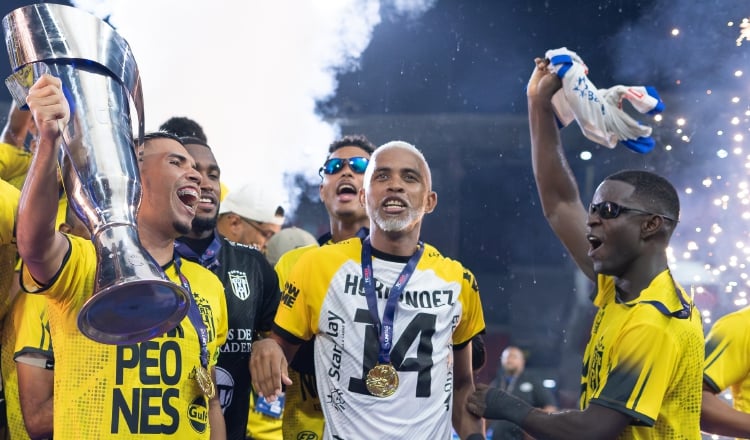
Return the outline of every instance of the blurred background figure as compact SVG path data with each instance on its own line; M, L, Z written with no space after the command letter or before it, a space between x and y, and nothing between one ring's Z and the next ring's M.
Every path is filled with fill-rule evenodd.
M317 239L312 234L305 230L297 227L291 227L282 229L267 241L266 246L266 257L271 265L275 265L283 254L290 250L311 245L318 245Z
M522 350L518 347L512 345L505 348L500 357L500 366L496 377L491 384L525 401L536 408L540 408L547 412L557 411L555 400L550 390L544 387L541 379L525 369L526 357ZM503 420L495 420L487 424L487 438L495 440L511 440L532 439L521 428L510 422Z
M36 137L36 129L30 112L19 109L15 104L11 103L6 122L0 134L0 177L20 190L23 184L31 159L30 148L34 143L31 139Z
M7 427L10 438L18 440L52 438L53 425L54 355L52 347L46 296L18 291L14 293L10 311L4 320L0 337L0 364L2 372L3 390L6 403ZM89 239L90 233L83 222L77 217L72 208L66 207L64 221L57 226L61 232Z
M231 191L221 203L217 227L220 233L232 241L255 247L265 253L267 241L281 230L284 219L283 197L278 197L265 190L261 185L251 184Z

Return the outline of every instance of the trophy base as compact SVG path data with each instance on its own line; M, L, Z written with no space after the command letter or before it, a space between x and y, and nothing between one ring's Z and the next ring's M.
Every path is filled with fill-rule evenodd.
M82 307L78 316L78 328L84 335L93 340L104 344L127 345L146 341L162 335L175 328L187 314L190 303L188 295L180 286L165 280L141 280L110 287L96 293Z

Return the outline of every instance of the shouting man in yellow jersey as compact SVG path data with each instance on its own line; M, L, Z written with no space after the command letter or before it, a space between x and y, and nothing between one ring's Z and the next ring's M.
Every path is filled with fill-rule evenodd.
M359 192L363 185L364 172L375 147L364 135L347 135L336 140L329 146L328 156L319 171L321 178L319 193L329 217L330 230L318 238L318 245L334 244L355 237L358 233L366 235L369 222L365 208L359 203ZM291 363L289 372L292 383L286 387L286 398L282 426L284 440L297 440L306 436L310 438L323 438L324 419L315 377L313 348L314 339L302 344ZM303 254L316 247L308 246L289 251L281 257L275 267L279 278L280 287L283 289L294 265Z
M598 308L583 362L580 410L549 414L537 409L501 390L483 388L472 396L470 407L475 414L514 422L535 438L558 439L700 439L699 425L703 350L702 321L690 298L674 280L668 268L666 250L679 216L679 200L676 190L666 179L647 171L623 171L607 177L598 187L588 210L582 204L575 178L565 158L551 101L552 96L561 86L560 78L547 70L547 61L538 59L527 89L533 170L545 217L584 274L597 284L592 300Z
M253 382L258 392L272 400L281 392L282 383L289 383L286 359L292 359L300 343L315 336L314 359L318 390L326 423L324 438L450 438L452 421L461 438L483 439L481 420L466 411L466 399L473 390L471 338L484 330L484 321L475 278L459 263L444 257L433 247L423 243L419 236L424 215L433 211L438 197L433 191L430 170L421 152L406 142L394 141L376 149L366 169L360 199L370 217L370 235L364 239L359 237L308 251L293 268L284 290L271 337L255 343L251 360Z
M38 144L19 202L17 236L19 252L24 262L22 286L27 291L47 294L50 329L55 346L54 437L58 439L107 438L111 439L160 438L172 434L175 438L216 439L225 438L225 427L218 398L203 391L195 378L195 372L204 365L212 372L227 331L227 311L222 285L212 273L197 264L175 258L174 239L190 230L200 192L201 175L195 170L195 163L178 139L162 134L149 137L137 150L143 195L137 221L141 243L172 281L185 285L191 293L200 317L192 320L187 317L173 330L143 343L127 345L105 345L89 339L77 329L77 314L82 304L92 295L96 266L95 250L91 241L57 232L54 227L57 208L57 161L61 140L59 124L66 125L71 113L58 79L46 74L31 88L27 100L39 130ZM205 327L206 337L198 337L196 327Z

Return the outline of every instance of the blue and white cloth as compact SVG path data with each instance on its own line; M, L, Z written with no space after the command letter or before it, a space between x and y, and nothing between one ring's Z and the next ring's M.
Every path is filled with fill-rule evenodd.
M647 153L654 148L655 142L651 136L652 128L639 122L622 110L622 101L627 99L638 112L652 114L660 113L664 109L664 105L655 89L649 86L629 86L617 85L607 89L597 89L587 76L589 70L582 59L574 52L563 47L547 51L545 57L550 60L549 69L562 79L562 88L553 96L552 101L559 125L564 128L575 119L586 138L609 148L614 148L619 141L632 150L641 153Z

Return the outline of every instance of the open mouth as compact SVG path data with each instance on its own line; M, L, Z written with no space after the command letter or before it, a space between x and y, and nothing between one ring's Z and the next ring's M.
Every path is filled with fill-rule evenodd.
M188 188L182 188L177 191L177 195L181 202L187 206L194 209L200 200L202 202L203 198L200 198L198 192L193 188L186 187Z
M211 207L212 207L216 205L216 199L212 197L205 195L201 195L199 202L200 205L207 205Z
M587 235L587 239L590 245L590 250L593 251L599 248L602 244L602 239L601 241L598 237L591 235Z
M337 191L336 194L339 195L348 194L353 195L357 195L357 190L354 185L353 185L349 183L343 183L337 187Z
M407 204L403 200L396 198L389 198L384 201L382 205L386 212L391 211L400 211L407 208Z

